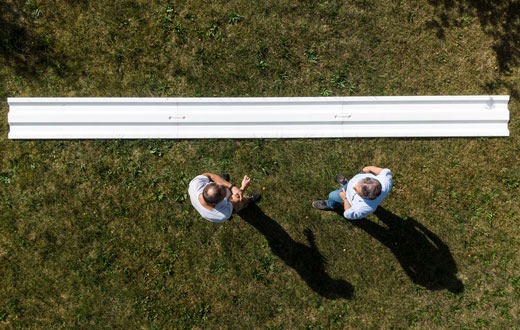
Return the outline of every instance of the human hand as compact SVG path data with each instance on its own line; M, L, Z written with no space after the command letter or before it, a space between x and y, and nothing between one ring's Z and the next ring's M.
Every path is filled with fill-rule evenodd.
M241 201L243 197L243 191L237 187L235 186L234 185L231 189L232 197L231 199L235 201Z
M246 175L245 175L243 179L241 184L241 188L240 188L242 191L246 189L248 189L246 188L250 185L251 179L251 178Z
M342 200L343 198L343 200L347 197L345 188L342 188L342 190L339 195Z

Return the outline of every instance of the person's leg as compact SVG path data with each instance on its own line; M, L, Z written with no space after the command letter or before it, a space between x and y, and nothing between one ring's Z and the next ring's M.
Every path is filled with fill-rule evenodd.
M229 199L233 206L234 212L238 212L245 208L252 203L258 203L261 199L261 194L257 193L253 193L251 194L244 194L244 195L241 201L237 199L239 198L234 195Z
M343 200L340 196L342 189L347 187L346 183L343 187L331 192L329 195L329 199L327 201L327 206L332 209L335 209L340 208L344 206Z
M234 195L230 200L233 205L234 212L238 212L243 209L249 204L251 198L244 196L241 201L238 201L238 199L234 198L233 199Z

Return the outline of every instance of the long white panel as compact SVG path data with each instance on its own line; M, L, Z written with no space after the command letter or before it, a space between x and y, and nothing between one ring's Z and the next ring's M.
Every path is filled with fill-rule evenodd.
M175 139L234 138L315 138L338 137L431 137L508 136L509 111L508 107L509 95L489 95L485 96L414 96L362 97L242 98L8 98L9 109L8 120L10 126L9 139L102 139L167 138Z

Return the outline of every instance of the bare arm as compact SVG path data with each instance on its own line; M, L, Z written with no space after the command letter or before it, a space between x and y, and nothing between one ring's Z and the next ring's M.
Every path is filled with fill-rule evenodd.
M245 175L242 181L241 185L240 190L245 191L250 184L251 180L251 178L246 175Z
M373 173L375 175L379 175L383 168L378 167L374 166L365 166L362 171L365 173Z
M227 181L219 175L218 174L210 173L204 173L202 174L210 179L210 181L214 182L219 185L222 185L226 187L231 190L232 194L232 196L235 196L238 200L242 200L243 196L243 191L242 189L235 186L231 183ZM242 186L244 185L242 182Z
M342 192L340 192L340 198L342 198L344 203L344 210L346 211L351 208L351 204L349 202L347 197L345 187L344 189L343 187Z
M250 184L251 179L247 175L243 178L240 189L240 194L238 193L233 193L230 199L228 200L233 203L237 203L241 201L243 197L243 192L247 189ZM233 192L234 190L236 188L233 188Z
M211 180L210 181L214 182L219 185L223 185L228 188L231 188L232 184L229 182L223 179L220 175L212 173L203 173L202 175L207 177Z

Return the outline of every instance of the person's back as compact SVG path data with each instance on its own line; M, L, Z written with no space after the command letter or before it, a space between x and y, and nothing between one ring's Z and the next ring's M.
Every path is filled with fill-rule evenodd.
M190 182L188 191L192 205L199 213L203 218L209 221L214 222L224 222L230 218L233 210L233 205L227 200L228 196L227 195L213 206L209 207L209 208L201 202L200 197L203 196L204 190L211 182L209 178L203 175L199 175Z

